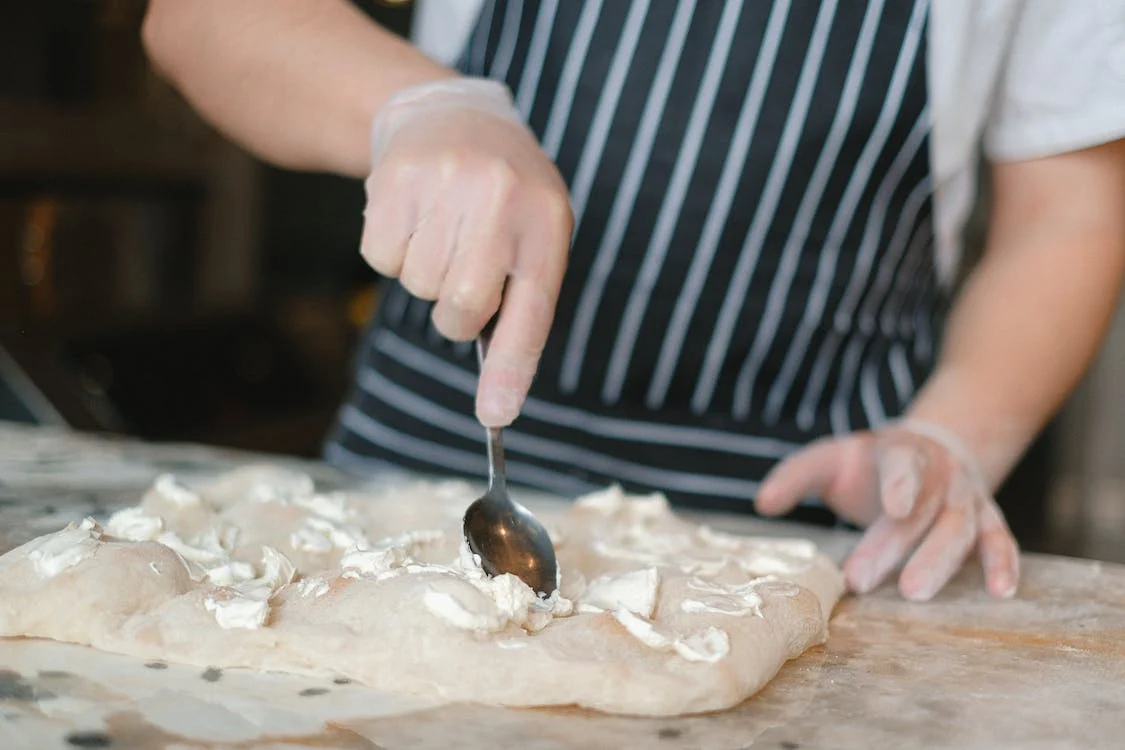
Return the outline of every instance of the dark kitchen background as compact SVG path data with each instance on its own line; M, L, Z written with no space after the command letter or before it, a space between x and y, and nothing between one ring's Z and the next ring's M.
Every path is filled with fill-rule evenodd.
M357 254L364 193L360 181L284 171L264 165L217 135L149 67L139 38L144 0L42 0L0 3L0 418L123 434L156 441L187 441L314 457L347 386L352 350L378 295L378 281ZM1120 321L1089 378L1003 490L1001 500L1020 542L1029 549L1125 561L1125 320ZM411 3L355 0L357 6L398 33L409 33Z

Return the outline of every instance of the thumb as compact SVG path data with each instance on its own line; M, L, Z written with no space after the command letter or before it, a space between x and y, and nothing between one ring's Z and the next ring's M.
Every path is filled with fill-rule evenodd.
M815 442L786 458L771 470L761 484L755 502L756 511L764 515L777 515L785 513L792 509L803 499L814 496L823 497L827 495L845 465L847 442L832 438L826 438Z

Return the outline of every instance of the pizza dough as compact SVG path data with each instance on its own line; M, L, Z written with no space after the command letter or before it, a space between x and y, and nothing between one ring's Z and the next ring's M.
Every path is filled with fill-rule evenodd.
M420 482L376 493L317 493L308 476L276 468L252 465L194 490L162 475L138 506L119 511L102 526L91 518L30 542L0 557L0 636L32 636L85 644L111 652L216 667L239 667L351 678L382 690L509 706L578 705L613 713L669 715L729 709L761 689L788 660L826 639L828 618L844 587L841 573L810 541L736 537L675 518L662 496L628 497L616 486L580 499L559 515L544 518L554 535L561 571L559 592L544 602L514 576L486 577L460 537L460 517L475 493L462 482Z

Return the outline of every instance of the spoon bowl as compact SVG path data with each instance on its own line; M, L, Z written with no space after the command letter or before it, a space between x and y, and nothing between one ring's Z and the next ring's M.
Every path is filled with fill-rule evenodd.
M489 484L487 492L469 506L464 515L463 526L464 535L471 552L479 556L482 569L491 576L509 573L518 577L540 596L546 598L556 591L558 583L558 564L553 544L546 528L528 509L512 500L507 491L501 428L487 428L487 441L489 464ZM482 365L488 341L487 333L482 333L477 340L477 356Z
M480 558L481 566L487 575L494 576L510 573L518 577L540 596L547 598L556 590L558 582L558 567L554 548L546 528L523 506L512 500L505 491L498 495L491 486L489 491L470 505L464 516L464 532L470 550Z

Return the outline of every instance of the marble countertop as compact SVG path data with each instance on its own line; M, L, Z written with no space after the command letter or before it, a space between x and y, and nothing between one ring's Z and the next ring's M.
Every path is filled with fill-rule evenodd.
M34 640L0 640L0 748L366 748L520 747L525 748L771 748L785 750L876 748L1036 749L1125 747L1125 566L1039 555L1025 555L1023 587L1014 601L996 602L982 592L979 571L970 566L933 602L918 605L901 600L891 586L866 597L845 599L834 612L829 641L789 663L766 689L738 708L720 714L659 720L601 715L581 710L512 710L466 705L447 705L376 692L356 684L240 670L204 670L172 664L149 663L66 644ZM196 446L151 445L0 424L0 552L87 515L101 516L133 501L158 473L170 471L186 479L202 478L263 457ZM802 528L744 518L709 516L710 524L743 533L809 534L831 555L841 560L856 538L844 532ZM326 488L356 483L317 463L269 458L301 468Z

